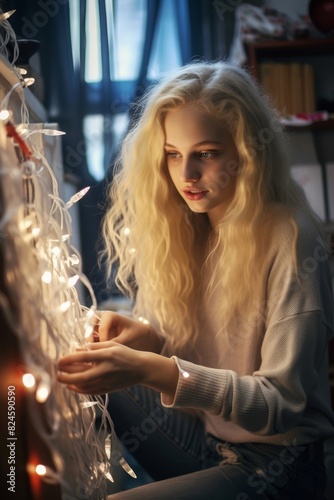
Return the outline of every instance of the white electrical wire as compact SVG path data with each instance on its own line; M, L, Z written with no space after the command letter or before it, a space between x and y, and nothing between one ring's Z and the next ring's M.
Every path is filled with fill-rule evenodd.
M123 468L135 478L135 474L120 454L111 419L107 410L107 396L87 396L72 392L57 382L57 360L77 347L89 348L87 342L98 319L96 311L97 304L91 284L82 271L80 254L72 245L72 232L69 208L85 194L84 190L76 194L66 203L59 197L57 180L41 148L28 138L32 157L20 159L17 153L18 146L6 133L6 113L0 119L0 196L1 206L0 229L2 236L0 245L4 261L4 276L6 291L0 291L0 309L18 340L22 365L20 369L28 383L26 397L30 421L51 455L54 467L48 467L41 464L38 470L27 464L28 473L39 475L46 482L60 484L65 499L87 498L94 500L106 498L107 491L106 480L112 480L110 459L116 457ZM7 19L0 19L1 26L6 35L0 34L1 51L14 36ZM90 306L80 305L76 285L79 280L86 289L90 300ZM23 130L29 129L29 114L23 98L21 112ZM15 84L2 102L1 109L11 115L10 100ZM98 411L101 428L96 429ZM14 62L18 55L14 49Z

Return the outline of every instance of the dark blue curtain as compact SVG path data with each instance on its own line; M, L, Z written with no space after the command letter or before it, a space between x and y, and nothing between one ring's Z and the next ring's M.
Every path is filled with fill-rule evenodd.
M204 59L209 60L226 58L228 52L229 40L227 36L227 25L234 24L234 16L232 15L223 22L219 16L212 1L208 2L205 0L174 0L177 17L183 64L195 59Z

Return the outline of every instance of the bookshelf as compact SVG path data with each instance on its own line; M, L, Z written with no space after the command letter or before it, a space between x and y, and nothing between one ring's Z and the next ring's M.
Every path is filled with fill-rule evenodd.
M334 104L333 85L329 84L334 81L334 38L309 39L272 41L262 41L251 43L245 45L248 56L248 69L261 84L272 98L277 109L284 114L313 113L319 109L319 99L325 97ZM333 126L333 119L326 124L319 127L328 128ZM326 74L322 76L319 71L326 67ZM327 110L333 112L334 110Z
M334 37L332 38L323 38L294 40L268 41L262 41L246 44L246 49L248 54L249 68L255 77L259 77L259 64L263 58L271 59L285 57L293 59L303 56L334 55Z

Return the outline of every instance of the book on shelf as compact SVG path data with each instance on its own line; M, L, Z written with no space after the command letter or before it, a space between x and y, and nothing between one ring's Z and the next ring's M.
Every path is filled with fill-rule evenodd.
M300 113L312 113L316 111L315 96L314 69L311 64L301 63L296 62L290 63L278 63L266 62L259 65L259 78L263 88L272 100L273 105L277 108L279 112L285 115L294 115Z
M302 69L302 75L304 95L304 113L313 113L316 111L315 92L314 69L311 64L303 64Z

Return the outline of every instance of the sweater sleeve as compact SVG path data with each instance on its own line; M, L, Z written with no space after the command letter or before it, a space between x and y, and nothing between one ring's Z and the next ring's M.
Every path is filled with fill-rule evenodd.
M327 346L329 338L333 332L333 303L330 276L324 242L320 240L317 232L310 224L305 228L300 229L297 244L298 273L296 273L291 250L293 233L285 228L278 230L273 243L271 262L268 268L267 284L265 332L261 348L261 363L259 369L248 375L239 376L237 371L204 367L185 360L174 357L179 369L179 379L174 401L169 401L162 396L162 402L165 406L176 407L193 407L218 416L226 421L230 421L248 431L260 435L269 435L285 433L300 422L310 393L315 390L327 359Z

